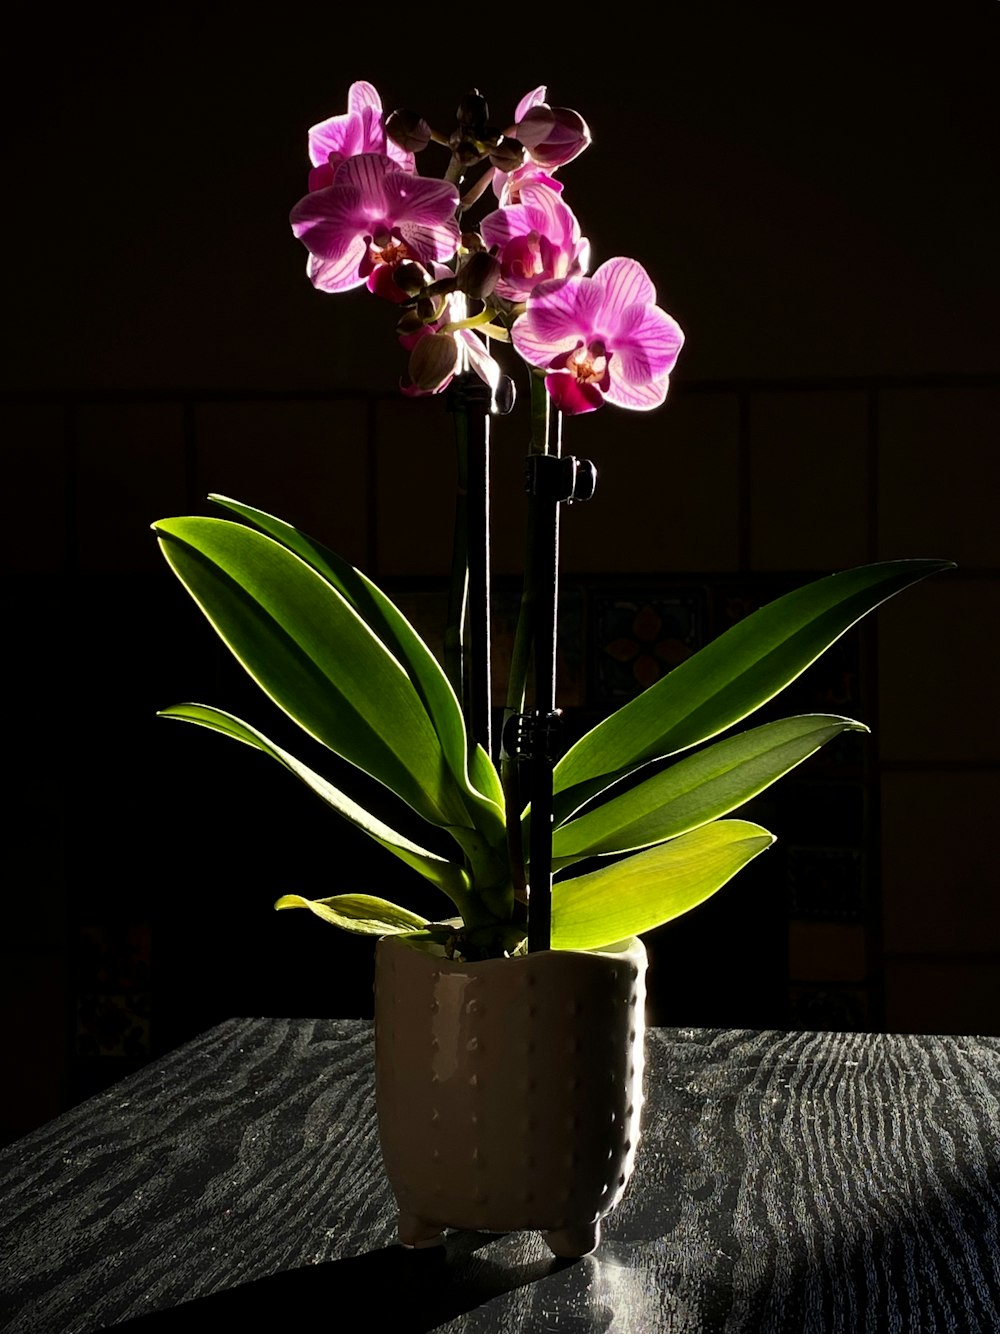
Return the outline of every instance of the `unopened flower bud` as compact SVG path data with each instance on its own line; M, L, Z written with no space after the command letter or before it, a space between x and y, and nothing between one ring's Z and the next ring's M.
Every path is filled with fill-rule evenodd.
M477 89L473 89L464 95L457 110L456 117L457 123L468 137L482 138L489 116L487 102Z
M491 150L489 156L491 165L495 168L506 173L512 172L524 164L524 147L516 140L509 137L503 137L495 149Z
M387 118L385 124L385 132L397 145L406 151L416 153L425 148L432 137L432 130L427 121L416 113L408 110L395 110Z
M412 383L416 388L432 393L443 387L455 372L459 357L458 345L452 334L432 333L420 338L412 350L409 361L409 372Z
M429 276L425 268L421 265L412 261L404 261L395 266L394 273L394 279L398 287L404 292L411 296L420 293L428 284Z
M416 310L411 308L405 311L397 323L396 332L401 338L417 333L424 328L424 322Z
M460 290L474 300L483 300L492 293L501 274L501 267L497 259L485 251L481 250L470 255L458 271L458 285Z
M467 167L482 161L500 141L502 137L498 129L488 126L488 105L477 89L473 89L462 98L456 113L456 127L447 140L454 156L462 166Z
M565 164L580 154L590 144L591 136L587 124L578 113L567 108L553 108L543 103L529 109L515 128L517 138L524 146L532 160L540 165L552 168Z

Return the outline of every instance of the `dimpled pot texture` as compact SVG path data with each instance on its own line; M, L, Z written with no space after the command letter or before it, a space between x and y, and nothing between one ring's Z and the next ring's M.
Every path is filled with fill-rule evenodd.
M636 937L596 951L543 951L517 958L465 963L448 960L440 947L388 937L377 942L375 988L376 1091L380 1140L386 1172L399 1206L399 1240L409 1246L434 1244L446 1227L491 1231L540 1230L555 1256L589 1254L599 1244L601 1219L619 1202L634 1165L642 1098L646 950Z

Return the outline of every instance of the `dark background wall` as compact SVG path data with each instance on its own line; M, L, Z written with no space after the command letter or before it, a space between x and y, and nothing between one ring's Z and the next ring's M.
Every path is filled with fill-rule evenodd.
M838 669L851 706L874 730L863 752L805 772L804 797L772 812L781 842L844 853L837 832L814 822L849 792L865 901L848 916L796 913L784 879L765 871L652 939L657 1022L765 1025L835 1021L914 1031L1000 1031L1000 923L992 829L998 800L995 653L1000 577L996 514L999 341L997 335L996 6L964 4L924 17L905 7L670 6L586 19L569 11L415 22L412 9L356 13L346 29L326 6L145 6L120 20L89 13L24 30L5 119L5 351L0 369L7 504L4 538L9 637L7 904L3 925L5 1134L25 1129L122 1070L231 1013L367 1013L371 949L269 905L280 892L329 893L357 874L365 849L280 771L241 748L152 718L165 703L198 697L270 723L162 565L147 525L166 514L204 510L208 490L227 492L298 522L423 606L447 568L452 475L448 422L439 403L407 403L394 394L403 367L385 307L362 292L331 299L311 289L286 214L306 187L305 128L344 107L351 80L370 78L388 106L412 106L444 125L467 86L479 85L500 119L537 83L590 120L594 145L561 175L599 263L617 253L639 257L688 335L667 407L647 417L605 410L570 425L566 447L598 461L601 490L564 528L566 586L585 599L610 588L639 605L695 588L717 615L809 575L885 557L943 555L959 565L886 606ZM496 427L497 576L514 576L520 565L522 418ZM394 887L398 871L378 864L379 886Z

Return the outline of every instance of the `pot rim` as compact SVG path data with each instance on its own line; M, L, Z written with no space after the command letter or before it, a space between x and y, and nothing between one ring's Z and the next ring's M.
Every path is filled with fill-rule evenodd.
M638 966L645 965L647 958L646 949L641 937L633 936L593 949L553 949L510 957L468 961L449 959L442 945L436 941L424 939L412 939L402 934L380 936L377 943L378 948L404 947L431 960L439 967L459 970L488 969L535 962L536 966L541 960L580 957L607 958L617 962L630 962Z

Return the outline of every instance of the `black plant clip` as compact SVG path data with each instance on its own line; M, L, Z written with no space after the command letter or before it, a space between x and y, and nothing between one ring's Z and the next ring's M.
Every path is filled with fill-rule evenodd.
M553 503L563 502L570 504L591 499L596 489L597 469L592 460L552 454L532 454L527 457L525 468L525 490L537 499Z
M563 710L556 708L551 710L536 710L524 713L512 714L504 724L502 739L504 753L516 762L539 760L553 766L560 756Z

